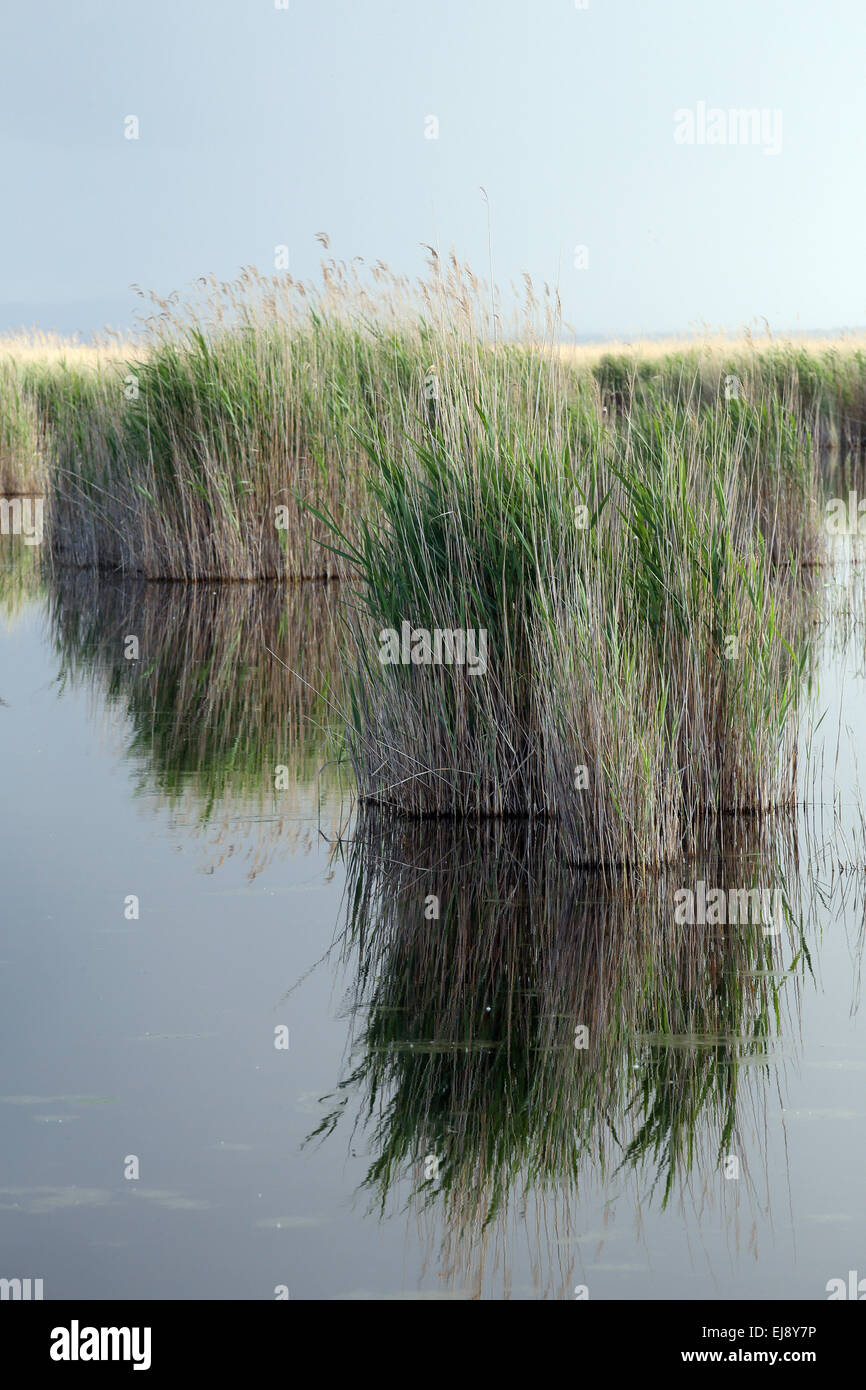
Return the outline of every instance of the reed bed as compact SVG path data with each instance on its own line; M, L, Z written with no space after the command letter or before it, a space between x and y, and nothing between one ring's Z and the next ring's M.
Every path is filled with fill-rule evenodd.
M319 285L247 269L231 284L204 277L186 300L151 298L136 339L87 345L28 334L0 341L0 466L7 492L50 482L51 540L56 555L69 564L117 569L145 577L191 580L318 577L344 573L341 560L327 549L323 510L349 528L369 503L364 442L372 415L380 430L399 432L406 412L431 414L450 370L461 372L466 396L482 377L500 382L516 431L557 433L559 418L591 399L610 425L647 396L715 409L734 371L747 404L786 403L800 425L820 434L825 425L853 443L862 419L866 363L860 342L759 344L637 345L619 351L565 349L556 295L547 286L539 297L527 276L523 302L508 318L500 296L454 258L444 264L433 254L429 275L414 284L378 263L370 268L326 259Z
M59 444L54 429L58 418L52 410L52 400L66 396L70 407L75 408L75 398L69 400L69 380L88 379L111 363L123 365L133 346L111 334L99 342L88 344L49 333L21 332L0 336L0 495L44 492Z
M43 461L42 457L40 419L35 397L26 387L19 367L0 358L0 399L2 406L0 413L0 494L6 497L20 495L32 487L44 491Z
M231 285L204 278L189 301L157 301L137 343L95 355L0 357L4 413L9 468L44 480L50 549L59 565L107 569L138 577L193 581L348 578L356 604L347 639L344 691L347 750L361 796L415 817L544 816L562 823L574 863L655 867L679 853L703 818L789 806L795 793L795 716L809 649L795 577L823 557L817 505L818 450L825 424L850 435L857 417L863 354L795 346L640 358L607 353L588 364L564 352L558 296L527 281L521 310L507 327L501 298L466 266L431 255L429 274L415 284L386 270L326 261L318 287L248 269ZM381 634L404 625L431 632L484 634L489 654L483 674L458 665L381 665Z
M625 411L645 394L679 397L685 388L695 400L710 405L721 397L754 401L769 398L785 401L818 446L832 446L858 455L866 444L866 341L861 335L835 339L710 339L682 345L637 345L605 350L591 360L590 369L606 401ZM575 361L575 355L563 348L567 360Z
M348 748L362 797L418 817L551 816L567 828L568 856L579 864L659 866L689 843L701 818L790 806L796 793L795 712L809 655L796 575L820 552L813 454L794 414L779 400L695 402L693 395L644 397L623 416L610 420L595 382L573 379L541 349L491 348L468 322L449 322L437 341L432 402L424 412L405 405L398 437L368 411L364 439L372 504L349 531L330 518L340 552L357 577L359 615L351 633L356 663L349 683ZM416 657L383 663L383 641L408 623L412 632L484 633L489 657L483 670Z

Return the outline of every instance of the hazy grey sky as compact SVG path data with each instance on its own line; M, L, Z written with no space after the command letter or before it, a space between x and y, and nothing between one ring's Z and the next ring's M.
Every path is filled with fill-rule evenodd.
M288 244L292 274L313 275L321 254L314 233L327 230L337 256L380 258L409 273L422 268L421 242L434 241L488 271L487 212L478 186L490 194L495 278L505 287L525 270L560 285L566 319L579 336L685 330L701 321L731 328L765 315L774 329L855 326L866 322L863 270L866 8L862 0L654 0L588 0L586 9L566 0L291 0L283 10L267 0L0 0L0 150L4 192L0 250L0 330L25 324L89 332L106 322L124 327L137 305L131 283L164 293L207 271L231 279L243 263L273 269L275 245ZM125 138L126 117L138 117L139 139ZM756 122L730 114L755 110Z

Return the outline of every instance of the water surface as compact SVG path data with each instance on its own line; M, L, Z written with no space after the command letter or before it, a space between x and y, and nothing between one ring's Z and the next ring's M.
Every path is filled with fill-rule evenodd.
M817 628L817 685L801 740L804 787L814 803L791 824L731 829L692 872L725 888L770 882L785 892L783 930L674 928L670 875L636 897L569 871L546 839L520 826L425 830L353 814L332 761L340 598L334 587L140 585L73 574L47 583L34 564L7 550L0 594L0 747L3 768L0 1113L0 1276L43 1278L46 1298L297 1298L575 1298L824 1298L826 1281L866 1267L866 1045L859 1011L865 848L859 807L866 750L863 577L843 567L816 576L829 619ZM723 1156L737 1157L740 1176L725 1178ZM576 1048L576 1025L587 1026L591 1045Z

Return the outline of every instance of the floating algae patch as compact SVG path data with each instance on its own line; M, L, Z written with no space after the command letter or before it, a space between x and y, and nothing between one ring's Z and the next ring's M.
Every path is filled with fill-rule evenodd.
M757 1042L762 1041L749 1036L702 1033L647 1033L636 1035L635 1042L654 1047L690 1048L695 1047L754 1047Z
M318 1226L324 1224L324 1218L295 1216L296 1217L274 1217L258 1219L255 1223L256 1228L261 1229L277 1230L304 1229Z
M0 1096L0 1104L31 1105L51 1104L61 1102L73 1105L99 1105L114 1104L116 1100L114 1096L104 1097L74 1096L58 1096L46 1097L22 1095L24 1096Z
M168 1210L207 1210L212 1206L207 1200L191 1198L176 1192L165 1190L132 1188L130 1195L142 1200L151 1202Z
M102 1189L91 1189L68 1186L64 1187L0 1187L0 1205L5 1209L14 1209L30 1215L41 1215L78 1207L103 1207L116 1204L118 1194Z
M502 1040L491 1041L474 1039L465 1042L435 1041L392 1041L375 1050L386 1052L412 1052L424 1055L476 1052L500 1049L504 1044Z
M147 1033L133 1036L132 1041L155 1041L178 1040L191 1040L213 1038L219 1036L216 1032L203 1032L199 1033L175 1033L155 1034Z
M792 1120L850 1120L862 1118L864 1111L857 1111L840 1108L829 1108L825 1109L784 1109L782 1113L785 1119Z

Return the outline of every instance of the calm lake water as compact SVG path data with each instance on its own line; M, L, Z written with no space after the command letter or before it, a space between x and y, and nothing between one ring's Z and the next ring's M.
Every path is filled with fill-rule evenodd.
M866 764L866 605L857 569L816 571L816 686L804 723L800 769L813 804L794 824L740 832L690 873L712 886L773 885L786 904L777 926L674 927L675 876L636 898L570 872L542 838L519 827L488 827L474 835L357 820L329 760L340 601L335 589L139 585L77 575L46 584L29 556L6 549L0 584L0 763L3 776L0 1109L0 1276L43 1278L45 1298L273 1299L281 1288L293 1298L575 1298L825 1298L827 1280L866 1270L866 1038L860 1008L866 854L860 808Z

